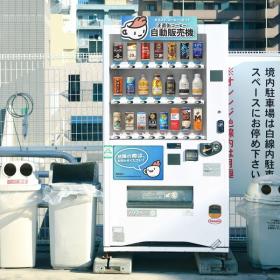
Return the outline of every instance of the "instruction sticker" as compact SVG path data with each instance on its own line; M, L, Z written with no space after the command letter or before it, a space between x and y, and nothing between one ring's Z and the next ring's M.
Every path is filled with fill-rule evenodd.
M127 216L130 217L156 217L157 215L157 210L155 209L128 209L127 212Z
M203 166L203 176L213 176L217 177L221 176L221 164L219 163L204 163Z
M164 165L163 160L163 146L114 146L113 157L114 157L113 166L114 176L114 180L163 180Z

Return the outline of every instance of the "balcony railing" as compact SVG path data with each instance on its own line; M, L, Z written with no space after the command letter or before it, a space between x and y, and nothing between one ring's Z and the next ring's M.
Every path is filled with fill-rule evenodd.
M76 61L79 63L102 63L103 59L103 57L102 53L77 53L76 56Z
M77 26L79 27L77 28L102 28L103 26L104 21L102 20L97 20L81 19L83 20L78 20Z

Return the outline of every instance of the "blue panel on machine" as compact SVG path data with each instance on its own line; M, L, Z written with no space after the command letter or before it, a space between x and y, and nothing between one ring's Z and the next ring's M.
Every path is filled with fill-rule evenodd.
M163 180L164 165L163 160L163 146L114 146L113 169L114 177L113 175L114 180Z

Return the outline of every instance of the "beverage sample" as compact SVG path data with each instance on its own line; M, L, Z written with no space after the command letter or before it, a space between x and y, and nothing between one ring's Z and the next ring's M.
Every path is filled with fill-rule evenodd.
M128 131L133 131L134 129L134 112L125 112L125 130Z
M137 130L146 130L146 113L144 112L137 112Z
M201 131L202 129L203 122L202 119L202 108L194 108L193 111L193 121L194 119L193 125L193 129L196 131Z
M186 98L189 94L189 83L187 77L187 75L186 74L182 74L180 79L179 82L179 96L182 98Z
M117 76L113 77L113 95L116 96L122 96L123 94L123 77L121 76Z
M142 42L141 45L141 60L147 61L147 63L150 59L150 43L144 42Z
M185 42L181 43L180 44L180 58L182 62L187 62L189 59L189 43Z
M178 108L171 108L170 113L170 128L172 131L176 131L180 130L180 109Z
M155 74L152 82L152 94L154 97L155 98L160 98L162 95L162 82L159 74Z
M155 62L161 63L163 61L164 55L164 51L163 42L155 42L154 45L154 58Z
M135 95L135 90L136 84L135 77L127 77L126 80L126 94L128 98L133 98Z
M151 130L156 130L157 128L157 113L153 112L152 111L149 115L148 120L148 129Z
M148 81L143 73L142 75L141 73L141 77L138 82L138 95L142 97L145 97L146 98L149 93L149 88Z
M159 117L159 127L160 131L168 130L168 112L160 112Z
M186 107L187 108L182 108L181 111L181 129L184 130L189 130L191 127L191 109Z
M121 112L113 112L113 130L116 131L121 131Z
M168 61L170 62L174 62L175 64L176 58L177 57L176 50L177 44L174 42L168 42Z
M198 63L202 63L201 62L203 58L203 42L196 42L198 43L193 43L193 56L194 62Z
M194 77L194 79L192 83L192 94L195 96L201 96L203 93L203 87L201 78L199 73L196 73Z
M114 42L113 47L113 60L117 62L119 62L123 60L123 44L120 42Z
M134 63L136 62L137 58L137 44L134 42L131 42L127 43L127 58L128 62L133 64Z
M165 91L166 95L171 96L175 96L176 91L176 87L175 80L173 75L168 75L165 82Z

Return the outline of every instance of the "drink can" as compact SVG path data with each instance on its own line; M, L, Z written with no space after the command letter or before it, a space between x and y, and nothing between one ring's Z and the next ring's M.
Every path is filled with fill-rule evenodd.
M125 112L125 130L128 131L133 131L134 129L134 112Z
M123 77L119 76L115 76L114 78L113 76L113 95L115 96L119 96L123 95Z
M137 112L137 130L145 130L146 128L146 113L144 112Z
M116 131L120 131L121 129L121 112L113 112L113 130Z
M167 47L168 45L168 61L176 61L176 49L177 45L176 42L168 42Z
M141 45L141 60L149 60L150 58L150 43L144 42L142 42Z
M195 42L197 43L193 43L193 59L197 59L199 60L203 58L203 42Z
M181 42L183 43L180 43L180 59L184 60L188 60L189 58L189 43L185 42Z
M189 108L182 108L181 111L181 126L182 130L187 130L191 128L191 109Z
M170 113L170 129L174 131L176 131L180 130L180 112L179 108L171 108Z
M153 130L157 129L157 113L153 112L152 111L149 115L148 120L148 129Z
M170 95L174 96L175 94L176 89L175 80L173 75L168 75L165 82L165 87L166 95Z
M202 108L196 108L198 107L194 108L193 109L193 118L194 122L193 125L193 129L196 131L201 131L203 126L202 113Z
M120 42L114 42L113 45L113 60L117 61L121 61L123 58L123 44Z
M164 56L164 51L163 42L155 42L154 45L154 60L163 60Z
M127 58L128 62L135 62L137 59L137 44L134 42L131 42L127 43Z
M135 77L127 77L126 80L126 94L129 95L135 95L135 90L136 84Z
M162 130L168 130L168 112L160 112L159 121L159 129Z

